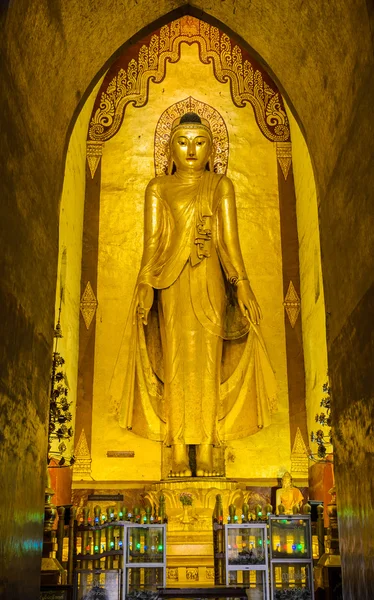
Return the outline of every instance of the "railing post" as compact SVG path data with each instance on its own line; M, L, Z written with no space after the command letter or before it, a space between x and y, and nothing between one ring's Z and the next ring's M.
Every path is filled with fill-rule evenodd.
M57 509L58 514L57 537L57 548L56 557L59 562L62 563L63 547L63 543L65 531L65 507L60 505Z
M68 584L73 585L73 576L75 563L76 549L76 508L71 507L70 512L69 528L68 539L68 559L67 564L68 580Z
M325 537L324 516L324 508L322 504L317 506L317 525L316 530L318 542L318 552L319 558L324 554L325 550L325 543L324 535Z

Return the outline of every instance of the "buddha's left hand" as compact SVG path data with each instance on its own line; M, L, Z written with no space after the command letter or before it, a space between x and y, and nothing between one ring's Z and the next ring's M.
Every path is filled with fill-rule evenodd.
M250 322L258 325L262 318L262 314L261 309L251 288L248 280L240 280L237 285L237 292L238 302L240 309L242 313L248 320Z

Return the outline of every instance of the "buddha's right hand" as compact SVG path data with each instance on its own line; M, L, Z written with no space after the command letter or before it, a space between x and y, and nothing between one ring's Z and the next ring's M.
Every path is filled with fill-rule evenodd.
M152 306L154 298L154 292L153 288L149 285L145 283L141 283L138 287L138 302L137 313L143 324L147 326L148 318L148 314Z

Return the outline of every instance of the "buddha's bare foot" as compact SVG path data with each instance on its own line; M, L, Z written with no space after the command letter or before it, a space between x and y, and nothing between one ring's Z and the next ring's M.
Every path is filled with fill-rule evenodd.
M170 472L169 477L191 477L192 473L189 466L189 462L187 452L187 448L185 444L174 444L173 447L173 455L172 468Z
M196 457L197 467L196 476L201 477L209 477L220 476L219 472L213 469L213 446L210 444L200 444L197 448L197 453Z

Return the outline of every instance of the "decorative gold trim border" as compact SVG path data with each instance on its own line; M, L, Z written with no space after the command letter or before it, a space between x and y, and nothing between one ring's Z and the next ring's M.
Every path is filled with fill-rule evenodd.
M271 141L276 142L288 141L290 137L289 124L280 94L272 89L264 80L262 73L253 67L248 59L243 60L242 51L238 45L233 45L229 37L217 28L192 16L185 16L166 25L151 37L148 45L142 44L137 57L130 60L126 70L121 68L101 96L99 108L95 112L91 121L89 131L89 140L106 141L115 135L120 128L127 105L131 103L136 107L142 107L147 103L149 82L159 83L165 78L167 62L175 63L180 59L181 43L193 44L197 43L199 47L199 56L203 64L213 64L215 76L220 83L230 82L232 100L236 106L243 107L248 103L252 105L257 123L264 136Z

